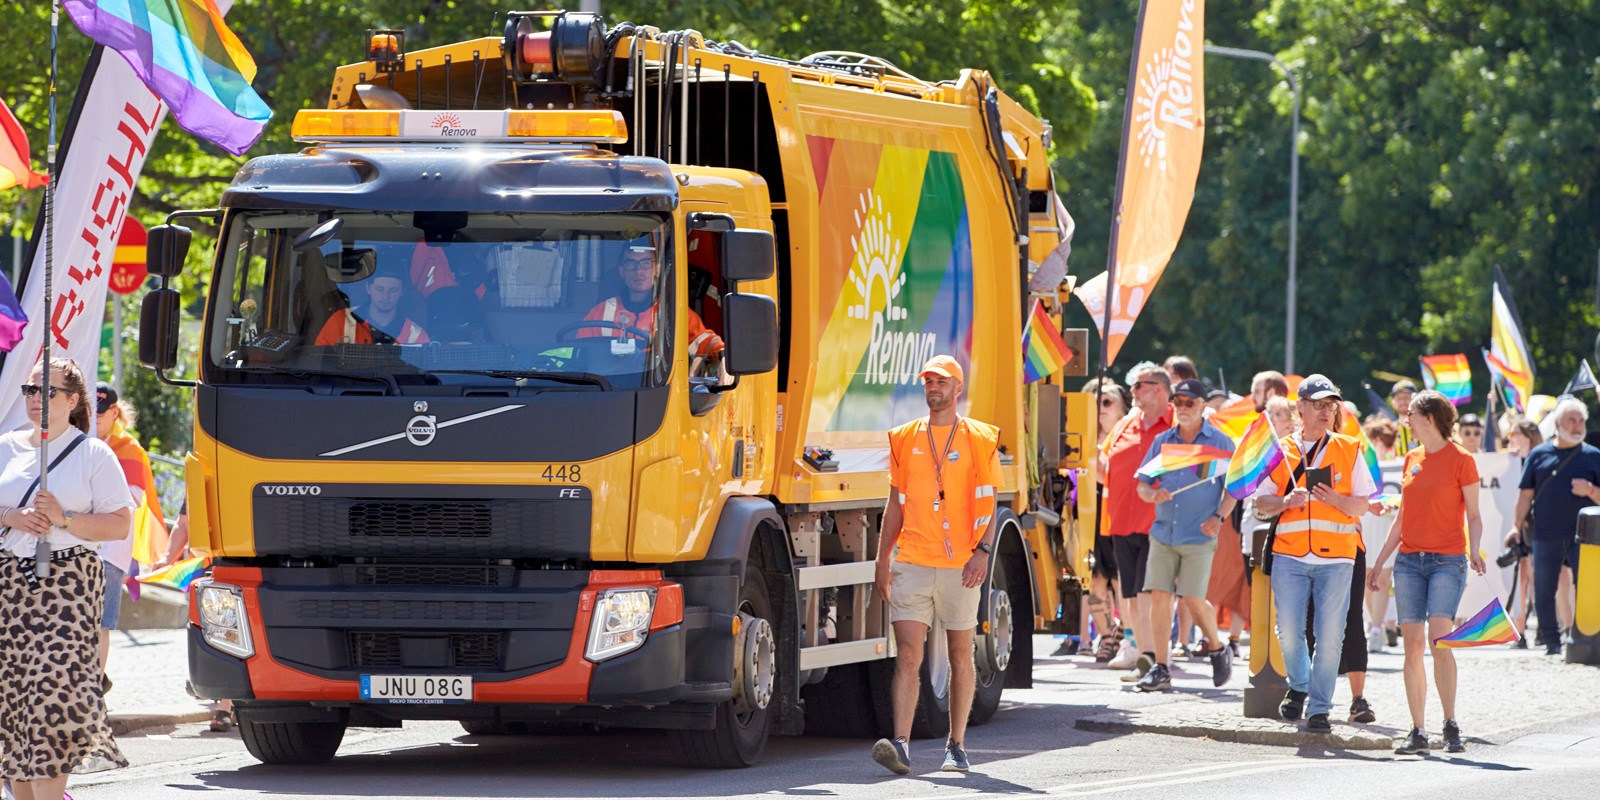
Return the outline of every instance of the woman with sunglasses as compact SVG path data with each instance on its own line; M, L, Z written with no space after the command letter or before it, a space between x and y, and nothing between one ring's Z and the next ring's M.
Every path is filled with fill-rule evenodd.
M107 444L89 435L89 397L82 373L73 359L52 358L47 379L41 363L21 388L32 427L0 435L0 605L0 738L0 766L18 800L62 800L69 772L87 762L128 765L111 736L102 695L96 646L106 584L103 562L96 552L97 545L129 536L133 501L116 457ZM47 490L39 488L41 443L46 403L50 461ZM36 575L36 547L41 538L50 544L49 576Z
M1084 619L1092 618L1099 633L1094 655L1097 662L1106 663L1117 657L1125 641L1117 595L1114 585L1118 575L1107 527L1108 517L1102 508L1100 515L1100 524L1093 549L1094 563L1091 573L1091 588L1085 600L1088 612ZM1081 391L1099 396L1097 445L1103 442L1116 423L1127 415L1131 407L1131 397L1127 389L1108 377L1090 380ZM1125 657L1130 661L1138 656L1136 651Z

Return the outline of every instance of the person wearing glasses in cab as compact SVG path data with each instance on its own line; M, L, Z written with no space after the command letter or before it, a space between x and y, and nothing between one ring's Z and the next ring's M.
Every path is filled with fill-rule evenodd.
M625 291L596 304L586 315L585 320L612 323L606 326L580 329L577 335L581 338L605 337L638 340L642 334L654 335L659 306L654 293L659 264L653 247L633 246L627 249L618 265L618 271ZM685 312L689 342L689 357L711 360L724 350L724 341L708 328L696 312L690 309Z

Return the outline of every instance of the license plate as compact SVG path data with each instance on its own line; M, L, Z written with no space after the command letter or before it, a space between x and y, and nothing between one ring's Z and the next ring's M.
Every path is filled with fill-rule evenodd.
M473 685L471 676L369 675L361 675L360 680L360 695L362 699L377 703L431 704L465 703L473 701Z

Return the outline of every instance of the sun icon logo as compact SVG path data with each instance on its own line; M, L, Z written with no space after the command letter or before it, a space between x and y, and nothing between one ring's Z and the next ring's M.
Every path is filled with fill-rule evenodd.
M454 114L441 114L435 116L430 127L439 128L458 128L462 127L462 122L459 116Z
M854 266L849 277L861 299L859 303L847 307L847 314L854 319L867 320L872 314L874 293L881 290L885 298L884 315L888 321L904 320L908 311L896 304L907 280L903 270L891 280L891 270L899 262L904 249L903 243L894 235L892 215L884 209L881 197L869 190L862 195L860 207L854 214L861 233L853 240L855 252Z

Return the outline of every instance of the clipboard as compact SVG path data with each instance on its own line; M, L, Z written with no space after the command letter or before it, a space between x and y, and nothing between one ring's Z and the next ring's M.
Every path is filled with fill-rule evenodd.
M1305 487L1308 492L1314 490L1317 485L1324 484L1332 486L1332 467L1324 467L1310 468L1305 471Z

